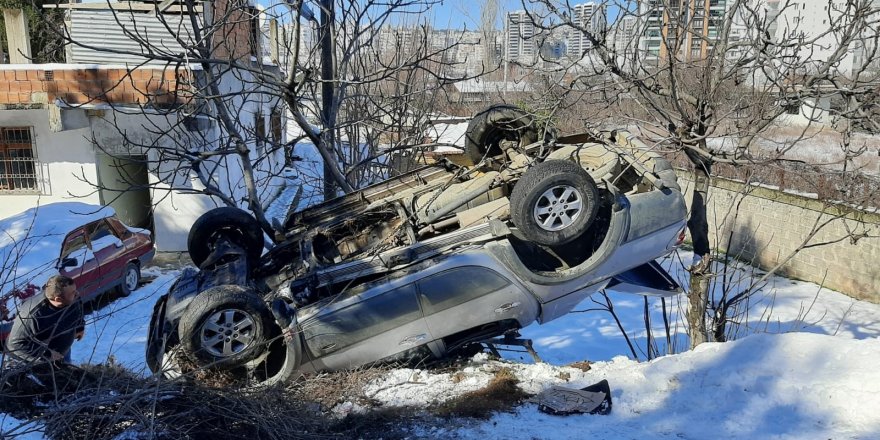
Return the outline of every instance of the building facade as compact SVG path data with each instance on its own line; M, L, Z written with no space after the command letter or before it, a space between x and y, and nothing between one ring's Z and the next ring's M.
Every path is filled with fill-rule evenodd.
M537 30L534 21L527 11L522 10L508 13L505 21L504 38L504 60L516 62L523 64L531 64L536 62L538 53Z
M572 23L576 26L569 34L567 45L567 53L569 57L576 59L583 57L586 52L591 49L592 44L583 31L585 30L594 33L600 32L607 22L604 3L586 2L588 3L578 4L571 7Z
M223 203L200 193L202 180L182 157L189 152L212 151L229 144L232 135L219 123L220 111L199 92L206 77L203 63L168 62L166 58L186 53L194 34L187 26L190 18L174 4L161 13L153 3L73 3L58 5L65 10L65 32L80 44L68 45L66 64L21 64L0 66L6 90L0 95L0 217L7 217L37 205L74 199L88 203L112 206L126 223L151 229L159 251L185 251L189 227L204 212ZM280 171L284 164L283 153L268 146L283 143L283 119L277 97L265 90L251 70L217 69L215 85L251 155L261 200L268 200L281 182ZM213 58L234 60L269 74L279 68L263 63L255 8L238 5L236 10L223 14L224 1L211 3L216 16L232 16L210 43ZM243 167L236 154L207 157L200 165L210 170L211 182L233 200L244 200ZM196 21L211 19L197 10ZM166 53L146 53L148 47Z
M820 1L816 0L792 0L788 2L777 0L768 0L768 4L778 16L774 25L776 42L801 42L803 45L795 56L799 56L804 61L811 62L817 66L827 60L838 50L843 32L833 28L847 25L855 11L856 5L852 2L841 0ZM848 47L846 56L834 68L837 74L847 76L865 68L876 68L880 66L865 66L867 60L876 48L876 26L860 35L856 36ZM874 8L880 7L880 0L871 2ZM876 22L879 17L875 15L868 20Z
M718 36L725 12L728 6L728 0L648 0L640 3L640 14L646 21L641 49L645 51L647 60L659 61L668 57L672 53L677 59L689 61L705 58Z

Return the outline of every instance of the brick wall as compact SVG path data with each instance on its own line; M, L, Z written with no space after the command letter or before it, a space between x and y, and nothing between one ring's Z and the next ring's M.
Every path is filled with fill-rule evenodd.
M255 42L253 37L256 9L250 6L248 0L215 0L213 4L213 19L215 23L221 23L211 35L213 47L213 57L220 59L230 59L242 62L247 62L251 56L256 53L255 45L259 42Z
M0 104L40 104L53 103L57 99L70 104L98 104L102 103L125 104L151 104L157 107L164 107L184 104L189 101L188 91L190 82L188 73L165 69L137 69L132 71L122 68L81 69L69 68L57 70L42 68L0 70Z
M870 238L880 236L880 214L825 204L817 200L807 197L749 185L721 178L714 178L707 205L712 244L732 255L766 269L776 266L802 244L816 225L829 221L808 243L833 243L804 249L783 265L779 273L788 276L817 283L859 299L880 303L880 238ZM689 204L693 185L685 172L679 170L680 181L686 189L686 196ZM871 235L855 242L845 237L850 233Z

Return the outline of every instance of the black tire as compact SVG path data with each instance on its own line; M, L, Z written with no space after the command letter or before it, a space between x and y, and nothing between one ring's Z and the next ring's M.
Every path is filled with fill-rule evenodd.
M519 140L521 147L535 142L539 139L539 130L532 116L517 107L510 105L495 105L477 113L468 125L465 137L465 154L474 165L479 162L485 157L494 157L503 153L499 145L501 140Z
M200 366L222 369L238 368L258 356L266 347L274 321L266 305L259 296L250 290L240 286L225 285L213 287L199 294L182 314L178 326L181 350L185 356Z
M590 227L597 213L599 196L597 186L589 174L577 164L562 160L549 160L536 165L526 172L513 188L510 199L512 220L525 238L536 243L549 246L556 246L568 243L580 236ZM575 201L580 201L579 208L574 207ZM538 211L546 211L540 215Z
M251 375L248 379L249 384L253 387L269 387L290 382L302 375L298 370L301 360L302 347L299 334L297 332L289 344L283 337L275 339L269 346L269 352L264 362L260 363L251 373Z
M117 288L117 292L120 297L128 297L137 287L141 279L140 268L138 264L134 262L129 262L124 269L123 276L121 284Z
M259 259L263 250L263 232L257 220L249 214L241 209L229 207L219 207L205 213L196 220L192 226L188 235L187 246L191 259L196 266L200 266L209 256L219 238L226 238L244 249L248 257L249 267L255 267L254 263Z
M166 336L163 330L163 324L165 320L165 311L168 295L166 294L161 297L154 307L151 317L148 329L148 338L145 351L146 364L152 373L160 373L162 362L166 340Z

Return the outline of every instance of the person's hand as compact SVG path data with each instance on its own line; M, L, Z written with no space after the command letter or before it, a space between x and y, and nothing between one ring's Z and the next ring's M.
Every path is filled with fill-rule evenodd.
M65 356L61 353L50 349L51 359L51 361L58 361L63 360Z
M75 339L78 341L82 340L84 336L84 330L78 330L75 335Z

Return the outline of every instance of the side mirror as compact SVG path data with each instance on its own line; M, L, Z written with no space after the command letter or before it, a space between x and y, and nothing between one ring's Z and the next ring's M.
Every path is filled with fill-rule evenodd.
M65 258L61 260L61 261L59 269L61 269L71 267L75 267L79 266L79 261L75 258Z

